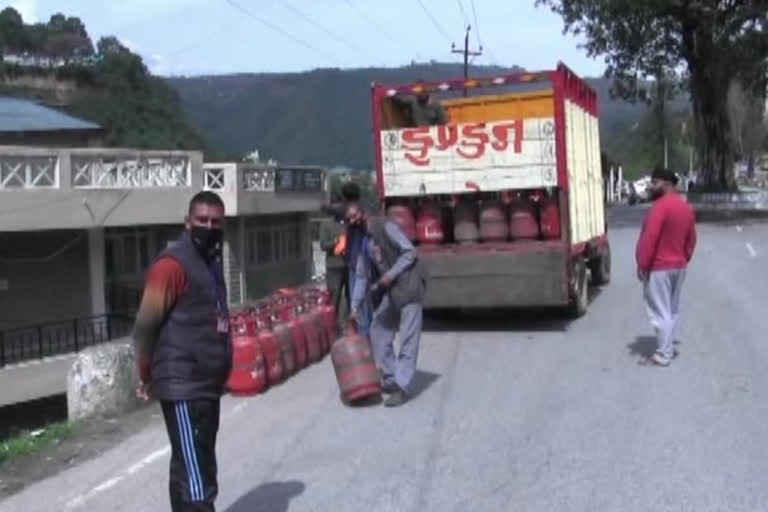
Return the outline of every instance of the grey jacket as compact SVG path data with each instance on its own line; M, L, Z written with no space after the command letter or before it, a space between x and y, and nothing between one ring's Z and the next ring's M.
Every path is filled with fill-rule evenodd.
M391 281L390 289L373 291L373 304L379 303L381 294L387 293L393 305L398 309L410 303L421 303L424 298L428 277L425 267L418 257L416 249L398 225L382 216L376 216L369 219L369 236L367 242L371 246L365 248L358 261L355 285L353 289L352 310L357 310L366 293L370 291L370 283L376 282L380 276L387 276Z

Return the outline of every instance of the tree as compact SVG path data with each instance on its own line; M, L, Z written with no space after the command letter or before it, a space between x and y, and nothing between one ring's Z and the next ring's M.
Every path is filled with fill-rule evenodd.
M766 131L764 115L765 109L765 96L747 92L737 80L732 85L728 95L728 101L729 117L734 130L735 151L738 158L747 160L748 174L750 178L754 176L755 161L759 153L765 148L764 141Z
M26 42L25 29L22 17L13 7L7 7L0 12L0 43L2 46L3 53L10 52L17 52L24 49Z
M131 52L114 36L105 36L100 38L97 44L97 52L99 56L104 57L117 54L127 54Z
M708 189L731 189L735 187L733 174L734 152L734 136L728 113L728 92L734 80L738 80L750 90L764 90L768 55L768 0L536 0L536 5L546 5L563 17L566 32L585 35L587 40L585 46L590 56L604 55L607 64L606 75L614 78L617 92L627 98L638 98L640 80L653 75L660 69L677 70L677 78L686 85L691 95L693 115L701 143L699 149L703 184Z

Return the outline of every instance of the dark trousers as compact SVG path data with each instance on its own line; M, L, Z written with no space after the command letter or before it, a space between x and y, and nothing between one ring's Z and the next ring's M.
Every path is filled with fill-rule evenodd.
M218 494L216 455L215 451L220 415L220 400L202 399L187 401L162 401L161 405L172 450L171 455L169 487L172 512L215 512L214 502Z
M335 267L326 270L326 285L329 291L331 291L333 303L336 309L337 319L337 323L341 321L342 303L342 299L345 300L346 311L349 311L350 294L348 282L348 273L346 267Z

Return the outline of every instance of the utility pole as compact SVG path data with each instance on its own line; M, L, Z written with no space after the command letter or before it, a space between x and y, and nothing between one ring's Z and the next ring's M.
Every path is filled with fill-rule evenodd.
M482 55L483 46L480 46L478 51L470 51L469 46L469 37L471 26L468 25L466 29L463 51L462 49L457 49L454 43L452 43L452 53L463 54L464 62L464 75L465 81L468 77L469 71L469 56L478 56ZM467 91L466 86L463 91L464 98L467 96Z

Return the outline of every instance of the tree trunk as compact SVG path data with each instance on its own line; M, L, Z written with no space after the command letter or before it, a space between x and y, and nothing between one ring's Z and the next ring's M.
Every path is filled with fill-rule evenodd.
M703 76L697 73L692 73L691 80L691 89L695 122L699 130L701 138L699 150L701 166L700 172L702 185L704 189L712 191L735 191L737 187L733 171L735 159L733 133L728 110L727 94L732 78L725 76L718 80L711 76Z

